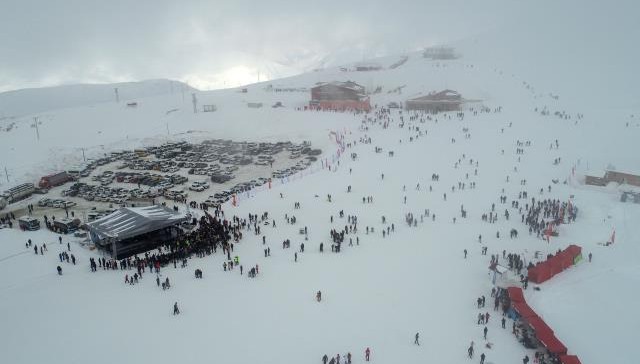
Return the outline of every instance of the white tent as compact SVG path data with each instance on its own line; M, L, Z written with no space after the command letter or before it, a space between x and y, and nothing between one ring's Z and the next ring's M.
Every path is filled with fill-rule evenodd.
M190 217L186 214L178 212L160 205L154 205L143 207L123 207L111 214L87 224L90 232L92 241L96 243L106 240L115 241L119 241L174 225L183 221L187 221Z

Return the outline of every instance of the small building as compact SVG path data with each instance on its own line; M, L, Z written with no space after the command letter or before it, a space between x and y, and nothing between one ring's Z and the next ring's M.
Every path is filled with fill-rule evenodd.
M106 216L87 224L91 240L96 246L109 252L114 259L121 259L153 249L176 238L180 231L179 224L190 219L189 215L158 205L144 207L123 207Z
M355 65L355 70L360 72L365 71L375 71L380 70L383 68L380 64L368 62L368 63L363 62Z
M462 98L461 94L456 91L447 89L439 92L433 92L427 95L408 100L404 103L407 110L421 110L435 113L449 111L458 111L464 103L469 101Z
M312 109L335 110L352 110L369 111L371 108L369 97L366 95L364 87L354 82L349 81L345 82L334 81L327 83L320 83L311 89L311 100L309 106Z
M203 112L213 112L217 111L217 109L216 105L210 104L206 104L208 105L203 105Z
M449 60L458 58L458 56L455 52L455 49L452 47L439 46L437 47L431 47L426 49L423 53L423 57L426 58L436 60Z
M640 175L609 170L604 171L604 176L585 175L585 182L587 185L604 186L611 182L615 182L621 184L626 184L634 186L640 187Z

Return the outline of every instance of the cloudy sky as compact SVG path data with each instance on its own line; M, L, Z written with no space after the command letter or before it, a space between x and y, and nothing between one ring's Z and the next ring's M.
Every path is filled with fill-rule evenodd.
M85 82L98 83L163 78L179 79L201 89L226 87L299 73L318 67L418 49L431 45L462 39L501 25L508 18L523 11L516 1L484 0L480 1L444 0L399 1L379 0L358 1L328 0L317 2L269 0L257 1L233 0L227 1L97 0L1 0L0 17L0 91L23 88Z

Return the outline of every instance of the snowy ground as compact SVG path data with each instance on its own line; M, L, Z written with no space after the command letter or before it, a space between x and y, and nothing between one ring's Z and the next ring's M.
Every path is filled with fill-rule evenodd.
M223 257L192 258L187 269L164 268L161 274L174 284L169 291L161 291L150 274L135 286L124 285L124 271L89 271L88 257L101 256L65 236L79 262L76 266L63 263L64 276L56 275L57 253L64 248L51 233L0 229L0 348L7 363L61 362L72 363L148 362L319 363L323 354L352 353L357 364L363 362L364 348L371 347L373 363L466 363L466 348L473 339L477 357L485 351L488 363L519 363L527 352L492 313L488 337L494 348L485 349L474 300L481 295L489 296L492 285L487 269L491 254L515 251L530 261L537 250L546 254L575 243L594 256L592 263L583 262L540 286L541 291L526 290L527 301L555 332L557 337L585 363L633 363L639 316L632 310L638 302L639 265L640 205L619 203L618 187L600 188L582 185L583 173L612 166L638 174L637 142L640 131L632 68L621 67L614 73L600 71L603 53L587 58L591 45L573 59L564 42L573 43L570 36L545 49L566 23L561 11L554 21L546 21L546 32L515 31L460 42L461 59L449 62L427 61L414 52L401 68L376 72L346 72L330 69L272 82L274 86L309 87L318 81L353 80L371 89L381 85L383 92L372 96L372 103L380 105L447 88L460 91L465 98L480 99L492 112L474 116L467 111L463 122L453 117L416 125L429 133L410 143L410 121L401 129L397 113L388 129L371 124L368 131L359 130L361 117L346 114L295 111L308 100L308 92L278 93L266 91L267 83L248 86L248 94L228 90L199 93L199 104L217 104L218 112L192 114L190 101L176 94L138 99L137 109L107 102L41 114L40 142L30 126L33 114L19 119L10 131L0 131L0 154L11 176L1 189L22 181L35 181L43 174L81 161L81 147L90 155L173 140L227 139L256 141L309 140L330 158L335 146L327 136L330 130L347 130L347 141L356 141L331 172L315 166L316 173L274 184L274 189L241 199L238 207L225 206L226 216L266 212L276 220L277 228L263 227L272 257L264 258L261 237L247 232L235 251L244 267L260 264L260 276L255 280L222 270ZM501 215L522 190L537 198L573 199L580 210L577 222L560 227L560 235L548 244L530 235L515 210L508 222ZM347 224L337 213L358 216L360 244L333 255L329 247L329 230ZM410 228L403 221L409 211L419 219L426 208L437 216ZM307 225L310 233L305 250L294 263L294 251L304 240L297 230ZM480 216L490 211L493 202L501 218L495 225L482 222ZM23 247L28 238L50 250L42 257ZM383 239L381 217L395 225L395 232ZM517 141L532 141L522 155L515 155ZM617 241L611 248L602 246L615 228ZM480 255L479 233L489 250L487 256ZM592 39L599 27L590 32L578 32L580 39ZM246 102L264 102L263 109L247 109ZM397 61L400 56L377 60L385 67ZM287 225L284 214L297 216L297 225ZM177 301L183 314L171 316L172 304ZM192 278L196 267L204 271L203 281ZM508 239L511 227L520 230L519 239ZM282 250L281 241L292 239L292 250ZM420 332L422 346L412 345L415 332ZM552 115L542 116L534 110L546 107ZM557 111L572 116L566 121L552 114ZM461 204L468 212L468 219L459 218ZM479 161L477 177L468 161ZM276 101L284 102L284 110L269 107ZM362 204L364 196L374 196L373 204ZM317 290L323 292L323 302L314 302ZM325 242L325 254L318 253L319 242ZM530 38L541 39L538 47L531 46ZM431 182L432 173L440 174L440 182ZM401 94L388 92L406 84ZM362 137L371 137L372 144L361 144ZM503 189L507 205L498 203ZM301 202L302 208L294 211L294 202ZM459 192L457 182L468 184ZM585 24L598 23L575 17ZM366 235L366 225L376 230ZM560 147L550 149L557 138ZM377 145L384 153L373 153Z
M560 235L549 245L527 234L517 218L492 224L481 222L480 216L496 203L503 187L510 201L523 189L534 195L553 178L567 178L576 152L586 159L592 154L579 146L592 140L571 137L576 134L604 139L615 138L621 146L634 142L622 127L593 134L594 124L563 122L531 115L517 119L507 110L472 117L417 124L429 134L409 143L409 123L400 129L396 120L387 130L372 125L367 133L352 129L348 141L371 136L372 144L357 143L341 160L336 172L325 171L282 185L242 202L238 208L226 207L227 215L269 212L277 222L277 228L263 228L273 255L264 259L260 237L248 233L235 251L244 267L260 264L260 277L252 280L233 272L222 272L222 255L190 260L188 269L165 268L162 273L174 282L171 291L162 292L149 274L136 286L124 285L124 271L89 272L88 257L97 254L72 243L72 252L80 259L77 266L63 264L64 276L56 276L57 252L66 247L55 242L56 237L44 232L1 231L0 310L8 314L0 336L8 362L23 363L50 360L52 352L66 362L111 362L112 356L104 348L119 347L129 361L198 362L212 357L225 362L319 362L321 355L352 352L356 362L362 362L363 348L372 347L374 362L463 362L470 340L482 347L482 326L476 325L475 297L489 295L488 256L481 256L477 235L482 234L490 253L519 252L531 259L534 251L554 251L575 242L594 255L594 264L582 263L541 286L541 292L528 291L527 298L567 346L585 362L601 362L614 356L619 363L632 362L631 336L640 321L636 315L626 316L623 329L615 316L601 314L604 303L621 309L637 299L632 287L638 283L638 249L633 241L638 228L631 223L640 217L640 206L616 202L618 196L577 184L555 185L541 196L565 200L572 194L581 211L577 223L562 227ZM489 323L489 340L495 347L483 350L492 363L518 362L526 352L507 330L500 329L498 318ZM328 247L330 228L345 225L338 212L358 216L360 244L333 255ZM405 226L404 213L422 214L425 208L438 215L435 222L427 219L415 228ZM23 247L27 237L36 243L47 242L49 252L39 257ZM306 225L310 231L305 250L294 263L293 252L304 240L297 230ZM519 163L514 153L516 139L532 141ZM384 240L380 233L383 214L397 230ZM613 227L617 229L617 244L608 249L596 244L607 239ZM476 181L478 188L450 191L458 182ZM505 237L512 226L522 231L516 241ZM182 313L178 318L171 315L171 305L178 300ZM192 276L194 268L203 268L205 280L195 280ZM479 161L478 177L467 163L470 158ZM292 250L281 250L281 240L292 239ZM286 225L285 214L297 216L297 225ZM412 343L415 332L420 332L422 345L416 348ZM469 213L467 220L458 217L461 203ZM548 145L558 137L561 148L550 150ZM323 292L322 304L313 299L317 289ZM374 204L362 204L363 196L374 196ZM566 162L554 167L551 162L560 155ZM464 138L461 128L470 127L471 139ZM431 182L431 173L440 173L440 182ZM365 226L375 227L375 234L364 234ZM359 153L356 162L347 158L350 152ZM320 241L326 246L324 255L317 252ZM25 350L25 342L36 346L38 350ZM384 148L384 153L373 153L374 145ZM463 260L462 249L470 251L470 258ZM552 138L547 131L552 124L556 132ZM301 210L292 209L296 200L302 204ZM461 167L453 168L456 160L462 159ZM518 183L526 177L527 187ZM502 238L493 238L499 229Z

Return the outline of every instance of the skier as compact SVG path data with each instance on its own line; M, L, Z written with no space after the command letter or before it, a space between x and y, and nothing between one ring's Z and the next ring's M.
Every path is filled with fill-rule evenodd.
M175 302L174 305L173 315L177 315L180 314L180 313L177 302Z
M421 345L419 343L419 333L416 333L415 336L414 344L419 345L417 346Z
M481 357L480 364L484 364L485 358L486 357L484 353L482 353L480 359Z
M322 357L323 364L327 364L328 358L326 354Z
M466 260L467 256L467 249L464 249L464 257Z
M57 266L57 271L59 275L62 275L62 268L59 266Z
M316 295L316 298L318 302L321 302L321 291L318 291Z
M487 334L488 330L487 326L485 326L483 331L484 333L484 339L486 340L487 338Z
M365 359L367 362L370 361L370 353L371 351L369 347L367 347L365 351Z

